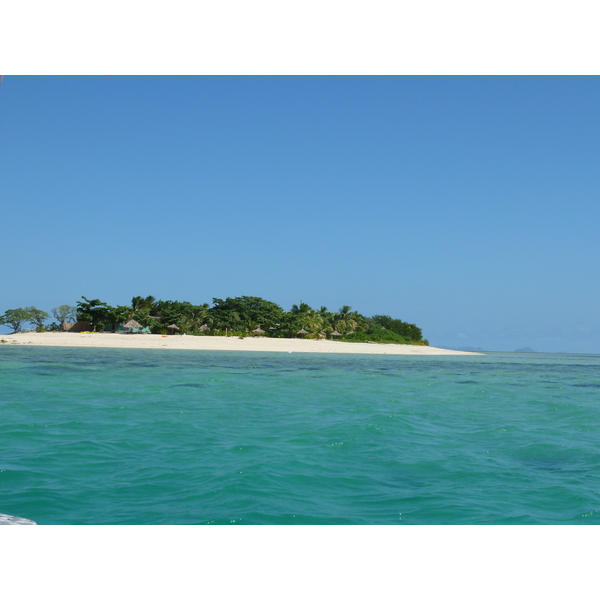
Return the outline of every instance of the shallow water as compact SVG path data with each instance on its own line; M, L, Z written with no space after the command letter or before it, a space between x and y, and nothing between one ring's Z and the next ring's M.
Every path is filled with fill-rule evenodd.
M0 347L0 512L21 516L43 524L594 524L600 524L600 355L385 356L23 347Z

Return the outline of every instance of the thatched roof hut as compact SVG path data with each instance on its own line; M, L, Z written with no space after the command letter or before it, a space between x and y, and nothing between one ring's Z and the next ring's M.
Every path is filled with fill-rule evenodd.
M168 326L167 325L167 329L169 329L171 334L173 334L180 329L177 325L173 324L172 324Z
M136 321L132 319L122 326L127 330L138 329L142 329L143 327L141 324Z
M329 335L334 336L341 336L342 334L340 333L336 330L334 331Z
M251 333L254 335L260 335L265 333L266 332L259 327L258 328L254 330L253 329Z
M304 335L310 333L303 328L301 330L297 332L297 335Z
M210 331L210 328L205 324L203 324L199 329L199 331L204 331L202 332Z

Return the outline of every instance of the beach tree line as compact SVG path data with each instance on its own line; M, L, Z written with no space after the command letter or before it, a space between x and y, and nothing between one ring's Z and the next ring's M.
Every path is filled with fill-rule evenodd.
M89 299L83 296L76 306L64 305L51 310L55 321L47 326L50 315L33 307L8 310L0 318L0 322L13 328L14 333L20 331L25 323L31 323L37 331L48 331L64 329L66 323L77 321L88 325L92 331L116 331L127 323L155 334L226 335L245 337L251 335L263 335L269 337L284 337L325 338L362 342L366 341L428 345L419 327L387 315L364 316L345 304L336 311L331 311L325 306L314 308L303 302L293 305L288 312L277 304L259 297L245 296L222 299L213 297L212 306L207 303L198 305L183 301L158 300L152 296L134 296L129 305L112 306L98 299Z
M22 308L10 309L0 316L0 325L5 325L11 327L14 333L21 332L27 322L31 325L38 331L45 331L49 328L44 324L51 318L48 313L33 306ZM62 305L62 306L52 309L52 313L57 322L56 329L59 329L64 323L76 320L77 316L76 308L68 305Z

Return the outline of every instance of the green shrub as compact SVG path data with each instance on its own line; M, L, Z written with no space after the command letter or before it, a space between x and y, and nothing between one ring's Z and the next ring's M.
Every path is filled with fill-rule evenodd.
M371 318L366 320L372 324L380 326L397 334L409 340L419 341L422 340L422 331L420 328L413 324L406 323L398 319L394 319L387 315L376 315Z
M356 332L342 336L341 341L364 342L391 343L396 344L425 345L422 341L411 339L401 335L394 331L377 324L371 323L364 332Z
M167 326L158 322L155 322L150 325L150 332L153 334L165 335L169 333L168 332Z

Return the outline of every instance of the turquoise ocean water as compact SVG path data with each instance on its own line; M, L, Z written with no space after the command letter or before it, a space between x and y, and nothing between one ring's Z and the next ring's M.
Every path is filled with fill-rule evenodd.
M0 511L49 524L600 524L600 356L593 355L379 356L23 347L0 347Z

